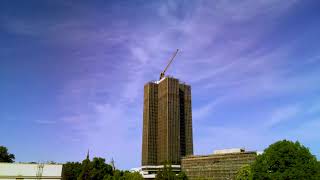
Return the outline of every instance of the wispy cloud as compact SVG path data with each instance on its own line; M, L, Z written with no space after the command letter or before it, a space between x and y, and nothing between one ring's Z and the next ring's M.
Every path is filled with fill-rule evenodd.
M195 122L205 122L211 116L215 107L223 103L247 102L260 97L270 97L296 91L300 88L304 91L316 79L312 72L303 76L293 76L289 73L295 69L287 67L281 59L289 58L292 45L285 43L279 47L273 47L257 46L263 39L268 37L273 26L272 21L279 16L284 14L294 6L295 1L288 3L283 3L276 1L247 1L231 6L228 2L220 1L216 4L208 2L196 3L194 8L190 8L190 12L179 15L175 14L181 4L188 6L181 2L176 3L170 2L161 4L157 12L160 19L156 27L146 24L140 28L133 30L129 33L120 29L129 27L123 24L114 29L106 29L99 33L80 31L81 36L87 37L88 44L102 37L104 32L111 34L115 33L120 37L119 41L125 53L120 58L111 53L105 62L100 61L99 66L111 63L107 61L117 62L117 65L107 69L95 69L94 74L99 73L99 77L90 76L74 81L75 90L70 95L67 88L64 97L73 97L79 107L73 105L71 112L86 118L79 122L74 123L73 126L84 126L82 135L87 139L88 145L96 147L96 151L103 152L103 148L111 153L132 147L140 148L142 112L142 94L143 84L156 78L174 49L178 48L182 49L176 61L172 66L169 73L178 77L193 85L193 101L199 104L198 100L205 96L209 97L204 104L194 106L194 116ZM267 131L267 127L272 127L285 122L300 112L299 106L292 106L270 111L271 116L266 119L267 125L257 127L253 134L249 131L230 126L213 127L204 135L197 138L196 148L204 149L209 147L204 144L222 143L218 137L228 136L230 144L221 144L221 147L232 146L237 141L239 146L248 144L257 149L254 145L264 136L258 131ZM268 30L261 26L260 18L267 20ZM101 142L101 137L113 137L108 142ZM98 100L101 93L107 94L103 101ZM215 141L207 141L205 137L216 137ZM133 158L134 164L139 166L139 158ZM302 83L301 87L294 89L295 83ZM134 157L139 157L140 152L136 152ZM243 27L248 24L253 26L247 28ZM99 58L107 57L102 53ZM252 135L257 137L252 141ZM195 129L196 132L204 129ZM128 143L133 141L139 144Z
M111 6L115 9L98 11L86 4L65 3L65 7L72 7L76 13L65 18L59 18L49 21L41 18L37 19L11 17L6 19L2 26L9 31L20 35L37 37L68 52L62 57L64 62L69 64L62 72L64 78L63 85L57 98L60 118L57 123L63 131L60 140L82 144L80 151L85 151L89 146L96 155L112 156L119 161L119 166L127 168L140 165L140 151L132 151L132 149L141 149L141 138L143 85L148 81L157 79L172 53L177 47L181 50L167 73L173 75L192 85L195 144L196 153L208 153L216 148L233 147L248 147L252 149L261 149L260 142L264 141L263 147L274 140L289 135L285 132L274 135L266 136L267 132L290 120L305 111L304 104L296 103L299 99L292 99L293 95L301 97L305 93L313 93L319 90L319 70L315 65L318 54L307 55L310 63L305 63L306 59L297 56L293 53L299 45L299 35L290 36L290 41L282 41L281 37L288 33L279 30L280 23L299 5L300 1L248 0L238 2L220 1L163 1L143 5L144 11L132 7L133 15L127 6ZM248 117L243 117L240 112L230 110L231 106L246 107ZM207 121L225 121L233 118L232 123L218 123L216 127ZM225 116L213 119L217 108ZM116 12L129 12L130 21L126 18ZM318 108L315 106L309 110L316 114ZM250 127L238 124L250 121ZM50 124L48 120L42 124Z
M271 116L267 122L266 121L266 126L271 127L279 124L290 120L290 118L294 118L296 116L301 112L301 108L297 105L295 104L290 106L282 107L280 108L275 110L271 115Z

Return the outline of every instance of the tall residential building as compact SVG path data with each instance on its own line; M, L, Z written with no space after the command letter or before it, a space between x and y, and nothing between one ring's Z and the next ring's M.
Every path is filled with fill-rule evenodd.
M147 83L144 87L144 99L143 122L142 162L142 166L151 165L160 165L165 162L169 162L173 164L180 164L181 158L187 155L193 155L192 121L191 100L191 87L183 83L180 83L178 79L170 77L164 77L160 81Z

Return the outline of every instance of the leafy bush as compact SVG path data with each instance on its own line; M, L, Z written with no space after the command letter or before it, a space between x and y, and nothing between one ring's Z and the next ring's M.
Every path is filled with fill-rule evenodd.
M0 146L0 162L7 162L11 163L14 162L15 158L14 154L11 154L9 153L7 148L3 146Z
M239 170L236 175L235 179L238 180L252 180L252 174L250 165L245 165L247 166L244 166L240 169Z
M305 147L298 142L294 142L283 140L270 145L264 152L263 154L258 156L256 160L252 165L251 168L253 176L253 179L257 179L272 180L278 179L285 180L316 180L320 180L320 173L319 164L317 161L316 157L311 154L308 148Z

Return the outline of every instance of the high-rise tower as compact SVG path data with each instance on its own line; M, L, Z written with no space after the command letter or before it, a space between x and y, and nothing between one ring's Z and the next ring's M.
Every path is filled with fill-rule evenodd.
M160 165L165 162L169 162L172 164L180 164L181 157L193 154L192 122L191 101L191 87L185 83L180 83L178 79L170 77L163 77L160 81L147 83L144 87L144 99L143 122L142 162L142 165Z

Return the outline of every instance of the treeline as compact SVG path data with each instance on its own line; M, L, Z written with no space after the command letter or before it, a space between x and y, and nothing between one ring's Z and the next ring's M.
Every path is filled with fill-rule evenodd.
M96 157L91 161L88 156L82 163L78 162L68 162L63 165L62 176L62 180L144 180L140 173L136 172L123 171L115 169L112 165L106 163L104 158ZM13 163L15 159L15 155L8 152L7 148L3 146L0 146L0 162L4 162ZM54 162L50 162L50 164L55 164ZM34 161L30 163L35 163Z
M279 179L315 180L320 180L320 163L315 156L310 153L309 149L297 142L282 140L270 145L261 155L258 155L254 163L250 165L245 166L239 170L235 178L237 180L258 180L262 179L267 180ZM64 180L142 180L143 178L140 173L136 172L123 171L115 169L112 165L105 162L105 159L98 157L93 158L91 162L88 155L87 158L81 162L68 162L63 165L62 176ZM177 175L172 170L171 165L165 165L164 168L158 171L156 177L157 180L186 180L188 179L185 173L181 172ZM0 162L14 162L15 156L9 153L7 148L3 146L0 146Z
M114 168L113 164L107 164L103 158L95 157L91 162L88 158L82 161L82 163L76 162L68 162L63 165L62 176L62 180L142 180L143 178L141 174L137 172L123 171ZM171 165L168 163L166 163L163 168L158 171L156 175L156 180L186 180L188 179L185 173L181 171L178 175L173 171Z
M104 158L96 157L91 161L87 158L81 162L68 162L63 165L63 170L62 174L63 180L144 180L141 174L137 172L122 171L114 168L111 164L107 164ZM171 165L168 163L166 163L163 168L158 171L156 175L156 180L186 180L188 179L185 173L181 172L177 174L173 171Z
M137 172L122 171L114 168L111 164L106 163L104 158L96 157L91 161L88 158L82 161L82 163L78 162L67 162L67 163L63 165L62 179L65 180L143 180L142 176Z

